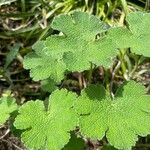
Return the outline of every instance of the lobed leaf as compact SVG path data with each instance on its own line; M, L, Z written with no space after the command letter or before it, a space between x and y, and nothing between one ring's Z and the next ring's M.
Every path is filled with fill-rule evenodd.
M112 40L106 39L105 35L105 31L109 28L97 18L95 16L82 12L74 12L70 15L60 15L55 18L52 23L52 28L56 30L60 31L61 34L49 36L45 41L40 41L36 43L32 48L36 51L26 56L24 62L24 67L27 69L31 69L31 75L34 80L41 80L49 78L53 78L55 80L61 80L65 71L82 71L86 70L90 68L90 63L93 63L97 65L103 65L107 67L111 65L112 59L117 53L117 51L112 42Z
M24 62L24 67L27 69L31 69L30 74L31 77L33 77L33 80L37 81L39 80L43 80L49 78L50 76L52 80L56 81L60 81L64 76L65 64L59 60L53 59L52 57L42 56L43 55L39 56L38 55L34 53L30 53L25 57Z
M143 55L147 57L150 57L150 28L149 30L150 22L150 13L136 12L131 12L133 13L129 13L126 19L127 24L127 28L121 27L119 27L111 28L109 32L108 30L107 38L112 40L117 47L120 48L131 48L131 52L132 52L139 55Z
M138 135L145 136L150 133L150 96L146 95L143 86L133 81L130 81L116 92L115 98L112 101L110 97L106 92L103 87L99 85L95 86L94 85L82 91L82 93L77 102L75 107L80 115L80 120L79 124L80 128L82 134L88 137L96 139L102 139L106 135L109 143L115 147L119 149L123 149L127 150L132 148L130 147L134 145L138 138Z
M17 129L25 130L24 131L21 137L26 146L29 148L37 149L58 150L64 147L64 145L68 143L70 138L70 134L69 132L74 129L78 124L78 118L74 110L73 106L77 96L70 92L69 93L65 90L55 90L51 95L49 99L49 104L46 109L42 101L38 100L34 101L30 101L20 107L19 112L19 114L16 119L14 124Z
M0 100L0 125L4 124L8 119L10 116L10 114L16 110L17 110L17 105L14 98L13 98L9 96L8 97L4 96L6 97L1 97Z

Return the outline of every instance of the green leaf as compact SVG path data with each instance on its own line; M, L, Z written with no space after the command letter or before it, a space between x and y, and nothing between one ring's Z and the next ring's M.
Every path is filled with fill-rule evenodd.
M96 36L107 31L107 26L96 17L82 12L76 12L76 11L72 13L74 14L68 15L61 15L55 18L53 22L52 23L52 28L60 31L64 34L61 36L57 36L59 35L52 36L47 39L46 42L47 47L50 47L50 54L51 52L55 56L63 57L64 63L65 61L68 70L71 71L82 71L90 68L90 62L92 62L98 65L110 66L111 63L111 59L117 52L113 46L113 42L112 44L111 41L107 40L106 42L105 37L106 36L102 36L98 39L96 39ZM53 43L53 46L49 44Z
M43 102L39 100L35 101L30 101L23 105L19 110L19 114L16 119L14 124L17 129L25 130L23 131L21 138L22 140L28 148L42 149L53 150L58 150L64 147L64 145L68 143L70 138L70 134L69 132L74 129L78 124L78 117L74 111L74 110L73 106L76 99L76 94L69 92L68 94L67 90L55 90L51 95L49 99L49 104L47 110L44 106Z
M14 98L13 98L9 96L8 97L4 96L5 97L1 97L0 100L0 125L4 124L8 119L10 116L10 114L16 110L17 110L17 105Z
M39 80L43 80L49 78L50 76L52 80L56 81L60 81L64 76L65 64L59 60L53 59L52 57L46 56L38 56L38 55L34 53L30 53L25 57L24 62L24 67L27 69L31 69L30 74L32 78L33 76L33 80L37 81Z
M58 79L58 80L62 79L65 71L83 71L89 69L91 62L97 65L105 65L103 66L108 67L111 65L112 59L118 53L112 42L112 40L106 39L105 35L105 31L107 31L107 26L103 23L96 17L83 12L74 12L70 15L60 15L55 18L52 23L52 28L61 32L57 35L53 35L49 37L44 41L40 41L36 43L32 48L36 51L32 54L27 55L24 61L24 67L27 69L31 69L31 76L35 80L41 80L49 78L53 78L54 80ZM98 38L97 38L99 34L102 35Z
M78 136L73 133L71 133L71 138L69 142L62 150L85 150L86 148L85 147L85 143L83 139L78 137L76 137Z
M55 81L51 79L46 79L42 81L41 82L41 86L42 90L46 92L50 92L50 93L57 89L58 89L58 88Z
M149 30L150 22L150 13L136 12L131 12L133 13L129 13L126 19L127 23L127 28L119 27L112 28L108 31L107 38L112 40L117 47L120 48L131 48L131 52L132 52L139 55L143 55L147 57L150 57L150 28Z
M150 22L150 13L136 12L137 13L132 13L127 16L127 19L126 19L129 25L129 27L132 33L136 39L136 43L132 43L133 45L131 47L132 52L134 52L134 53L143 55L147 57L150 57L150 28L149 30Z
M109 143L115 147L119 149L123 149L127 150L132 148L130 147L134 145L138 138L138 135L145 136L150 133L150 96L146 95L145 91L143 86L133 81L130 81L125 85L119 88L115 95L115 98L112 100L109 95L101 85L94 86L94 85L83 90L75 107L80 115L80 121L79 125L82 134L88 137L95 139L102 139L106 135Z

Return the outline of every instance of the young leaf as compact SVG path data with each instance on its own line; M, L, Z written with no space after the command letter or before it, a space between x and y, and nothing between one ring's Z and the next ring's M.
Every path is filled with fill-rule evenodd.
M34 54L30 54L25 57L24 64L25 69L31 69L31 75L34 80L40 80L48 78L58 78L59 81L62 77L62 75L66 70L71 71L82 71L90 68L90 64L91 62L97 65L103 65L107 67L111 65L112 59L117 53L117 52L112 41L108 39L106 41L105 33L104 33L107 29L106 25L99 20L99 19L92 15L82 12L74 12L70 15L60 15L55 18L52 23L52 28L61 32L61 34L57 35L53 35L47 38L46 41L40 41L36 43L33 47L35 51ZM99 34L102 34L103 32L103 36L101 35L100 38L97 38Z
M28 148L42 149L53 150L58 150L64 147L64 145L68 143L70 138L70 134L69 132L74 129L78 124L78 118L73 108L75 100L76 100L76 96L75 94L70 92L68 94L67 90L56 90L56 91L52 93L49 99L49 104L47 110L44 106L43 102L39 100L35 101L30 101L23 105L19 110L19 114L16 119L14 124L17 129L25 130L22 134L22 140Z
M10 116L10 112L11 113L16 110L17 110L17 105L14 98L13 98L9 96L8 97L4 96L6 97L1 97L0 100L0 125L4 124Z
M82 134L95 139L102 139L105 134L110 144L119 149L124 149L126 150L131 149L131 146L135 145L136 140L137 142L138 135L145 136L150 133L150 96L146 95L143 86L138 84L133 81L130 81L116 92L115 98L112 101L108 94L102 86L92 86L83 90L81 95L78 100L76 106L77 111L80 115L80 122L79 124Z
M132 12L131 14L130 12L126 19L128 28L117 27L115 28L111 28L109 32L108 30L107 38L112 40L117 47L120 48L131 48L131 52L132 52L139 55L143 55L147 57L150 57L150 28L149 30L150 22L150 13L136 12Z

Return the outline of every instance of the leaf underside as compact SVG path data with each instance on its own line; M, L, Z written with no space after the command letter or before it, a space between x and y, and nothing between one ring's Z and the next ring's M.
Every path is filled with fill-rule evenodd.
M111 40L106 40L105 33L108 27L103 23L96 17L83 12L79 12L75 11L70 15L60 15L55 18L52 23L52 28L61 32L61 34L49 36L45 41L39 41L33 46L34 52L27 55L24 60L24 67L27 69L31 69L31 76L35 80L41 80L49 78L49 77L56 81L60 81L63 77L65 71L82 71L86 70L90 68L90 63L93 63L97 65L102 65L108 67L111 65L112 59L118 53ZM101 37L97 38L100 33ZM101 35L103 33L103 37L102 35Z
M146 95L143 86L138 84L133 81L131 81L119 89L116 93L115 97L112 101L111 99L102 86L99 85L95 86L94 85L82 91L82 95L80 96L75 108L80 115L80 120L79 124L80 128L82 134L88 137L95 139L102 139L106 135L109 143L118 149L122 149L126 150L131 149L131 146L134 146L138 138L138 135L142 136L146 136L150 131L150 96Z
M17 110L17 105L14 98L13 98L9 96L7 97L1 97L0 100L0 125L4 124L9 117L10 117L10 113L15 112L13 111Z
M69 93L65 90L56 90L56 91L52 93L49 100L49 104L47 110L46 110L42 101L38 100L34 101L30 101L20 107L19 112L19 114L16 119L14 124L17 129L25 130L23 131L21 138L22 140L28 148L51 150L58 150L63 148L65 144L69 143L70 135L70 131L75 129L75 128L78 124L78 118L76 113L74 112L73 107L76 97L73 93Z

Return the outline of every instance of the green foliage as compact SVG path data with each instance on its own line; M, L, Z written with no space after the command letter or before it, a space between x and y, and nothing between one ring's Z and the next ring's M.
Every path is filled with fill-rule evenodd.
M19 112L19 114L16 119L14 124L17 129L25 130L22 134L22 139L28 148L43 149L54 150L58 150L64 147L64 145L68 143L70 138L70 131L75 129L75 128L78 124L78 118L73 108L76 97L77 96L72 93L66 91L68 90L56 90L56 91L52 93L49 99L49 105L45 107L44 108L43 102L39 100L35 101L30 101L20 107Z
M82 134L88 137L95 139L102 139L106 135L107 138L110 144L119 149L123 149L127 150L132 148L130 147L134 145L138 138L137 135L146 136L150 131L150 96L146 95L143 86L134 82L135 81L131 81L122 87L118 89L113 100L111 98L102 86L98 85L93 85L83 90L76 105L77 112L80 114L80 121L79 125Z
M41 87L43 91L48 92L52 92L57 89L59 88L56 86L56 82L54 80L50 79L46 79L42 81L41 82Z
M68 15L65 14L55 17L51 25L53 29L60 33L58 34L52 35L45 40L39 41L33 46L34 51L26 55L24 61L24 66L26 69L30 69L30 74L34 81L43 80L40 85L44 91L53 92L50 97L49 100L44 103L40 100L30 101L19 108L19 115L17 116L14 124L16 128L22 131L21 139L29 149L71 150L74 148L80 150L84 150L85 148L84 142L81 138L77 138L73 133L70 137L70 132L78 126L83 136L93 139L102 139L105 135L110 145L116 147L114 148L129 150L134 145L138 138L138 135L145 136L150 132L150 97L146 94L143 86L131 81L118 89L113 98L109 94L102 85L92 85L82 91L80 96L77 99L77 95L64 89L60 90L57 89L57 83L64 79L64 74L68 72L72 72L76 71L81 72L89 69L92 63L99 67L101 65L107 68L111 66L113 57L117 56L118 52L118 49L130 48L132 53L149 57L150 55L149 46L150 40L150 31L148 27L150 26L150 14L138 12L129 14L126 19L127 27L119 27L111 28L102 22L96 17L82 12L76 11ZM2 113L0 120L2 125L9 117L10 113L16 110L17 106L13 98L5 97L0 99L0 109ZM6 69L17 54L19 48L16 44L14 51L10 52L6 59L5 69ZM106 146L102 149L115 149L110 146Z
M76 137L78 136L73 133L71 133L71 137L68 144L61 150L85 150L85 143L83 139L78 137Z
M31 69L30 74L31 77L33 77L33 80L37 81L38 80L43 80L49 78L50 76L52 80L56 81L60 81L64 76L65 64L59 60L57 60L50 56L41 54L39 55L38 55L34 53L29 53L26 57L24 61L24 67L27 69ZM39 49L40 51L42 50L40 49ZM39 42L38 44L40 44Z
M2 97L0 99L0 125L4 124L8 119L10 116L10 114L16 110L17 110L17 105L14 98L13 98L9 96L6 97L6 96Z
M147 57L150 57L150 28L149 30L150 22L150 15L149 13L137 12L132 12L131 14L130 12L126 19L127 24L127 28L119 27L113 28L112 27L108 33L108 39L112 39L112 40L117 47L120 48L131 48L131 52L139 55L143 55Z
M33 80L37 81L41 80L41 90L48 92L53 92L48 100L46 99L43 104L42 100L30 101L20 107L18 115L14 124L17 129L22 132L22 140L29 149L54 150L85 150L85 145L84 140L80 137L84 136L93 139L101 139L104 135L108 140L108 145L104 145L102 150L115 150L114 146L119 149L126 150L130 149L134 145L138 135L145 136L150 132L150 96L146 95L144 87L132 81L121 87L117 91L114 98L100 85L92 85L82 91L81 95L77 99L77 95L65 90L58 90L57 84L63 79L63 84L61 85L70 89L70 84L66 84L69 80L64 78L64 74L75 71L79 72L84 71L79 79L76 75L73 77L81 89L83 81L84 86L97 81L97 77L92 78L96 70L89 66L97 66L102 65L107 68L111 66L112 75L111 82L115 83L117 75L114 73L118 72L121 77L126 75L132 78L137 69L142 60L140 56L135 56L134 54L150 57L149 45L150 41L150 14L139 12L128 13L128 12L141 9L140 7L133 8L132 2L123 0L119 1L104 0L100 1L80 0L35 0L27 1L23 0L19 1L15 0L0 0L1 9L0 14L2 21L0 21L1 31L0 39L3 39L1 48L2 64L4 64L4 72L2 67L0 73L4 77L0 80L5 83L5 79L10 85L10 89L15 87L14 91L23 86L17 86L23 81L27 81L27 85L30 84L22 71L22 57L31 50L31 45L37 40L45 39L49 34L56 33L45 40L37 42L33 47L34 51L28 54L24 60L24 67L30 70L30 74ZM17 105L14 98L8 97L0 97L0 125L4 124L14 110L17 110ZM111 27L100 21L100 18L109 24L116 21L123 25L125 23L126 27ZM109 88L109 72L104 67L104 75L104 83ZM141 0L142 9L148 10L149 6L148 1ZM69 12L75 9L88 12L89 13L77 12L67 15L56 15ZM74 130L77 125L83 135L79 137L71 131ZM118 64L113 63L112 59L117 56L120 48L121 53L118 58ZM10 66L11 63L16 57L20 48L18 61ZM28 95L21 90L21 95L26 96L30 96L31 92L27 89ZM132 56L128 53L122 53L126 48L131 50ZM15 42L21 43L21 45L15 43L13 48L9 47ZM34 84L31 88L38 92L38 88L34 89ZM135 61L135 66L132 66L132 61ZM51 25L51 23L53 16L56 16L53 21ZM95 14L98 18L88 14ZM126 21L124 23L124 13L126 17ZM139 74L144 72L140 69ZM6 52L10 48L10 53ZM85 70L90 68L90 72ZM43 97L43 93L39 96ZM132 58L130 63L130 56ZM144 73L148 70L145 69Z
M27 129L22 135L22 139L27 146L31 148L41 148L43 147L49 149L61 149L68 142L70 137L67 132L73 130L78 123L78 116L79 118L79 126L82 134L93 139L101 139L105 136L107 137L109 144L113 145L115 148L129 150L134 145L138 138L138 135L145 136L150 132L150 97L146 95L143 86L132 81L118 89L113 99L108 92L100 85L93 85L83 90L75 105L76 112L80 117L75 114L73 108L76 97L76 95L72 94L67 95L66 90L57 90L53 92L49 104L47 111L41 101L29 102L20 108L19 113L21 114L16 118L15 126L19 129ZM80 72L89 69L91 64L100 65L107 67L111 66L113 57L117 56L118 49L130 48L132 53L148 57L150 56L149 45L150 30L148 29L150 17L149 13L144 13L138 12L129 14L126 19L127 25L126 27L120 27L110 28L94 16L81 12L76 11L69 15L58 15L53 21L51 27L55 30L60 31L60 33L49 37L44 41L39 41L33 46L34 52L29 53L24 60L24 66L26 69L30 69L30 75L35 80L44 80L42 83L43 87L50 92L56 89L56 83L62 80L66 71L76 71ZM57 141L61 136L61 141ZM39 136L35 136L36 133Z
M96 64L97 66L102 65L105 67L109 67L112 62L112 58L117 55L117 48L131 48L131 52L149 57L150 55L149 46L150 32L148 28L150 24L150 17L149 13L140 13L142 12L131 13L128 15L126 20L128 24L128 28L126 27L118 27L109 29L109 31L107 26L94 16L81 12L74 12L70 15L60 15L55 18L52 23L52 28L61 32L59 35L53 35L49 37L44 41L40 41L36 43L33 47L34 51L26 56L24 60L24 67L31 70L31 76L35 80L41 80L45 79L50 78L56 82L60 81L64 76L65 71L82 71L86 70L90 68L90 63ZM106 34L104 33L108 30L108 33Z
M57 81L63 78L63 75L66 70L71 71L83 71L90 68L90 63L93 63L97 65L102 65L106 67L110 66L113 58L117 53L117 51L113 45L114 45L110 40L106 39L105 35L98 38L96 36L103 33L107 30L107 26L94 16L81 12L74 12L70 15L61 15L55 18L52 23L52 28L61 32L61 34L48 37L45 41L40 41L36 43L33 48L36 52L31 53L25 57L24 64L25 69L31 69L31 76L35 80L40 80L45 79L49 77Z

